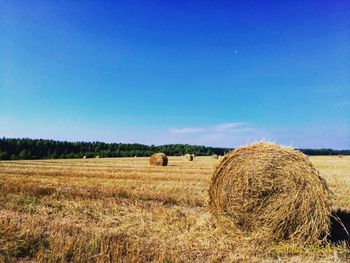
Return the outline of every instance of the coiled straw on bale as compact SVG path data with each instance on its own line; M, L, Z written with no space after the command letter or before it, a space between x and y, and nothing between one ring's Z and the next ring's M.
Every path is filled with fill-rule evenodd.
M151 165L158 166L167 166L168 162L168 160L167 156L163 153L156 153L154 154L150 157L149 162Z
M217 222L228 234L241 235L250 238L268 241L290 240L302 243L311 243L324 241L329 232L330 216L331 211L330 192L324 180L306 156L300 152L291 148L270 143L259 143L239 148L227 154L216 169L211 180L209 192L209 207Z

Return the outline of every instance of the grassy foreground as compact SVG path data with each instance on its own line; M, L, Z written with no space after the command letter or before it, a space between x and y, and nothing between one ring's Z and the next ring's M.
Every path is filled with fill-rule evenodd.
M214 167L220 161L206 157L197 157L192 163L180 157L170 157L168 167L150 167L147 158L80 159L68 160L0 161L0 262L64 262L68 261L79 262L207 262L273 262L281 260L291 262L350 262L350 250L343 245L320 247L299 247L293 244L270 244L248 243L241 237L228 237L217 228L207 208L209 180ZM350 208L350 157L309 157L327 181L334 194L334 207Z

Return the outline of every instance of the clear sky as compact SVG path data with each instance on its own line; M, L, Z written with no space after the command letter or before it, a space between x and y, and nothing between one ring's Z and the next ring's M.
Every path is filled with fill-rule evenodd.
M0 136L42 138L76 141L134 142L148 144L183 143L228 147L232 147L262 140L268 140L297 147L312 148L330 147L336 149L350 148L350 4L349 0L327 1L172 1L40 1L0 0Z

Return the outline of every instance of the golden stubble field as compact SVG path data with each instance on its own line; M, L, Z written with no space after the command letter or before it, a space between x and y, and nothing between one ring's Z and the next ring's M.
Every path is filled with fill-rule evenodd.
M182 157L170 157L168 167L153 167L148 164L148 158L79 159L71 160L0 161L0 262L138 262L273 262L277 261L300 262L350 262L349 250L344 245L304 248L290 243L276 244L266 244L247 242L240 237L227 236L218 229L207 208L209 183L213 169L220 161L207 157L197 157L191 163ZM334 207L350 208L350 157L309 157L327 181L334 194Z

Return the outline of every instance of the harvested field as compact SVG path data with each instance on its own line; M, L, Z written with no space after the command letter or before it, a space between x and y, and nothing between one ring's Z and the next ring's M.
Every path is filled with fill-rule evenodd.
M302 247L292 243L273 244L248 243L241 237L229 237L218 229L208 210L208 189L212 172L219 161L210 157L197 157L191 163L180 157L169 157L169 166L149 166L149 158L128 158L18 161L0 161L0 261L46 262L48 259L52 261L97 262L121 261L126 262L243 262L271 262L282 260L293 262L346 262L350 260L349 250L343 245L331 245L324 247ZM342 158L328 157L310 157L311 161L327 181L334 196L334 206L341 208L350 208L350 157L346 156Z

